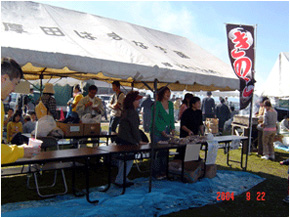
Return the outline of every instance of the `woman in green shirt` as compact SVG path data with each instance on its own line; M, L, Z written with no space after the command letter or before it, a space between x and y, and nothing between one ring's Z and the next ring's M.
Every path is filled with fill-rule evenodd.
M155 125L153 131L153 122L151 122L151 134L152 132L154 142L157 143L160 141L168 141L170 137L170 134L174 135L175 131L174 120L174 111L173 102L169 101L171 93L170 89L167 87L161 87L158 91L156 104L156 108ZM158 179L163 179L166 174L166 157L167 153L164 151L158 151L154 161L153 176ZM152 118L154 112L152 107Z

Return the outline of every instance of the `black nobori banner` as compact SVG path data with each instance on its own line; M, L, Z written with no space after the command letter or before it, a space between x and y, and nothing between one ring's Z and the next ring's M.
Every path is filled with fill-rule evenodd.
M254 38L254 26L239 25L231 24L226 25L228 44L228 48L231 64L235 73L240 80L240 109L245 109L250 103L253 96L254 86L254 57L255 59L254 50L254 46L255 41Z

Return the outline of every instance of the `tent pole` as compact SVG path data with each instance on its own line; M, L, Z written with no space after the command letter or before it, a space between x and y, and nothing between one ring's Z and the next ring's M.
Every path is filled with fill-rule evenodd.
M133 91L134 87L134 80L131 84L131 91Z
M155 126L156 114L156 105L157 87L157 79L155 79L154 82L154 100L153 109L152 124L152 128L150 136L151 138L151 151L150 166L150 170L149 187L149 193L151 192L152 182L152 174L154 163L154 148L155 148L157 143L154 139Z
M45 67L41 72L40 77L39 75L40 81L40 96L42 96L43 86L42 79L43 81L43 75L44 71L48 68Z
M154 91L146 82L142 81L142 82L148 89L154 93Z

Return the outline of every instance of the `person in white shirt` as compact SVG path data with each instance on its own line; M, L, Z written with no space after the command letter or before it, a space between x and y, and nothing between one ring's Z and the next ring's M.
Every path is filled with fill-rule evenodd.
M108 105L109 108L111 108L110 116L109 129L109 134L110 136L113 132L116 133L116 130L120 120L122 111L123 109L123 103L125 98L125 94L120 90L120 84L118 81L114 81L112 84L112 88L115 93L111 98L110 102Z
M95 85L91 85L88 90L89 92L87 96L81 99L78 103L76 107L76 111L78 114L83 123L97 123L101 121L101 117L104 113L104 109L103 107L102 100L94 95L98 94L97 93L98 89Z

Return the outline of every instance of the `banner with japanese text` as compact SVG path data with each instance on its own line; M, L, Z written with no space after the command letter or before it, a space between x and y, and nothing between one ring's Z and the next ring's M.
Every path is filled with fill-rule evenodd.
M236 75L240 81L240 109L244 109L248 106L251 101L253 96L254 86L254 65L255 53L254 49L255 45L254 34L254 26L227 24L226 27L228 43L228 48L231 65Z

